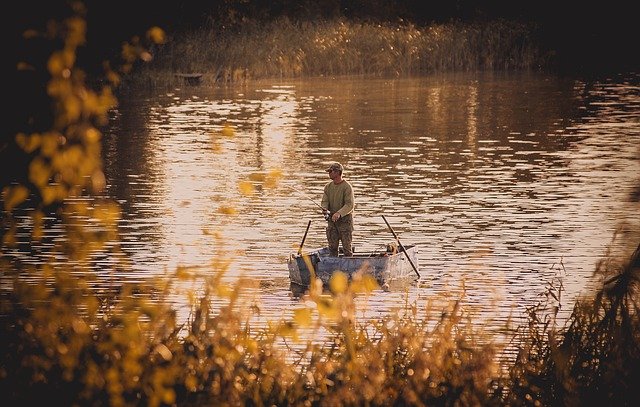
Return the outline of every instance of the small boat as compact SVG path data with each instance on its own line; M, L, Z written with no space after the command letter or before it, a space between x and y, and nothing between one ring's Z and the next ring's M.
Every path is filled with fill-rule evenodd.
M183 80L185 84L192 86L196 86L201 84L203 75L202 73L175 73L176 77Z
M313 275L322 280L324 285L328 285L330 279L334 272L340 271L346 274L350 279L356 272L361 271L373 276L381 286L394 280L403 279L419 276L417 272L418 263L417 248L414 244L403 246L406 251L398 250L396 245L388 244L384 250L365 253L353 253L353 256L345 256L341 254L332 257L327 247L316 249L306 253L291 254L288 260L289 276L292 283L301 286L309 286Z

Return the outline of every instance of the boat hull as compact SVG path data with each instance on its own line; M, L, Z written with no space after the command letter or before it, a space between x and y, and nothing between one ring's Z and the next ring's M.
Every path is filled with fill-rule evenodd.
M418 269L417 246L405 246L406 253L402 252L393 253L385 252L359 253L349 257L343 256L330 256L328 248L321 248L301 255L293 254L288 259L289 276L292 283L302 286L309 286L313 275L327 285L332 275L338 270L344 273L350 278L359 271L373 276L380 285L399 279L407 279L417 276L408 258L408 256Z

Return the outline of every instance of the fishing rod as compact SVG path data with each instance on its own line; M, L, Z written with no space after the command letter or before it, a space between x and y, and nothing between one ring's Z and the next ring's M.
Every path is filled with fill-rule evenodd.
M285 184L284 185L284 186L292 190L297 192L305 198L310 201L324 211L324 207L323 209L322 206L318 204L312 199L300 191L292 187Z
M285 184L282 184L286 187L294 191L299 193L301 196L310 201L315 205L319 207L323 212L323 216L325 217L325 220L328 220L329 215L330 216L329 212L315 201L299 190Z

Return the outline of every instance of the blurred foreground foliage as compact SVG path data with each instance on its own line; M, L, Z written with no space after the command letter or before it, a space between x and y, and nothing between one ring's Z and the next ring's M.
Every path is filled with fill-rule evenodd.
M377 286L366 276L358 276L350 282L341 274L334 275L328 293L319 282L306 293L292 316L254 331L249 322L253 311L241 310L240 289L247 281L226 287L220 279L226 270L223 264L213 265L201 293L192 297L192 311L186 323L179 324L167 297L185 280L199 274L187 269L177 270L173 277L160 284L123 285L118 292L99 297L80 279L63 270L29 270L43 278L37 283L14 280L10 291L3 290L1 302L3 347L0 374L0 392L11 405L57 404L64 405L351 405L592 405L638 405L640 393L635 385L640 373L639 332L637 297L640 251L636 251L632 259L620 268L593 300L577 303L567 327L559 329L550 317L545 303L529 310L530 323L519 332L517 357L503 371L498 362L497 349L478 334L456 301L443 310L426 304L408 304L392 316L357 323L355 297L370 295ZM328 339L320 343L302 337L313 338L322 332ZM418 307L426 306L426 317L418 317ZM549 290L550 298L560 296L560 291Z
M199 280L200 269L180 268L163 280L120 285L97 291L81 264L95 248L117 240L118 206L113 202L89 198L105 184L100 165L100 125L115 102L111 89L137 60L151 57L138 39L123 47L123 64L121 70L106 69L107 83L97 92L86 85L84 74L74 66L76 50L83 42L84 21L80 5L75 5L76 14L58 25L52 22L46 34L62 46L47 59L45 88L52 110L49 128L34 118L9 141L27 156L26 177L2 186L3 230L0 284L0 395L8 405L320 405L583 405L587 404L636 405L640 400L640 366L638 294L640 247L629 257L614 256L597 270L606 278L594 298L577 302L567 326L559 327L546 303L529 310L529 324L522 328L517 339L518 355L503 371L498 363L498 349L475 330L457 301L442 309L422 304L408 304L391 317L358 322L355 298L376 292L375 282L363 274L350 281L339 273L332 279L329 292L314 283L292 315L258 330L248 322L260 307L244 310L239 297L246 280L229 286L222 281L229 264L223 253L205 268L209 277ZM40 239L45 213L59 217L68 235L65 244L51 248L71 260L65 268L49 264L23 265L5 253L16 242L14 212L23 209L31 213L34 240ZM184 293L192 307L187 321L181 323L169 297ZM329 335L325 343L300 339L321 334ZM148 39L162 41L162 30L152 29ZM42 68L20 61L18 69L37 70ZM558 299L562 290L551 287L548 298ZM279 173L260 176L273 185ZM418 307L426 307L425 317L418 317ZM30 131L35 122L44 129ZM248 182L241 189L251 193Z

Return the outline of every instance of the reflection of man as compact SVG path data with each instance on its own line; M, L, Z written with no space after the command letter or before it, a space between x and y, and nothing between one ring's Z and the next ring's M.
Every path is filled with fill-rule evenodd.
M337 162L331 164L326 170L329 176L332 181L325 185L321 203L324 212L328 222L326 231L328 244L332 256L338 256L339 241L341 241L345 256L352 256L352 240L353 224L354 194L351 184L342 178L343 166Z

